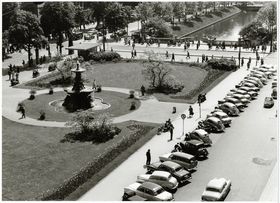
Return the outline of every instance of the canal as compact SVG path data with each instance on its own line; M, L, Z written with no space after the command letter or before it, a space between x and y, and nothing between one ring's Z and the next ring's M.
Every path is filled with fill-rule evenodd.
M220 22L201 30L190 35L191 36L195 37L195 36L200 38L206 35L209 36L214 36L219 40L228 40L237 41L239 37L239 33L242 28L251 22L255 17L257 13L258 12L242 12L230 18Z

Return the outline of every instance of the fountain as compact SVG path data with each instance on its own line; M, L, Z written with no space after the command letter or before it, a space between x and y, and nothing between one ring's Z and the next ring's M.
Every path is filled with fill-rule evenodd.
M85 72L85 69L81 68L79 62L77 62L77 67L70 71L75 73L75 79L74 84L72 89L67 89L63 90L68 94L64 100L63 104L62 104L68 111L73 112L80 109L84 110L87 109L92 108L94 98L92 98L91 94L94 93L92 89L85 88L83 83L82 80L82 73Z

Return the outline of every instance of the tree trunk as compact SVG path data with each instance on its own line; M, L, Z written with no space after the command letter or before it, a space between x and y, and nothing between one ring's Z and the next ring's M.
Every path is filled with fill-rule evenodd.
M29 66L30 68L32 64L31 63L31 48L32 47L28 46L28 60Z
M69 31L68 34L68 40L69 38L68 43L68 47L73 46L73 36L71 31ZM70 55L74 54L74 50L68 50L68 54Z
M39 64L39 48L37 47L36 46L35 50L36 64Z

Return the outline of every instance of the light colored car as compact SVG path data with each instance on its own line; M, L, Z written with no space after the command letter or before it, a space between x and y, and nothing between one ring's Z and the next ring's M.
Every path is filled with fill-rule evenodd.
M246 76L245 79L257 82L258 86L258 87L262 88L264 84L262 83L260 79L253 76Z
M273 88L271 95L271 96L273 99L277 99L277 88Z
M145 200L152 201L173 201L174 199L173 194L170 193L166 191L159 185L154 183L149 182L145 182L143 183L134 183L124 188L124 191L123 200L127 200L128 198L136 195L145 199Z
M244 84L243 82L241 86L249 87L253 90L255 91L259 91L261 89L257 87L253 84L249 82L244 82Z
M267 78L264 77L260 74L254 73L249 74L250 77L254 77L260 79L264 86L265 85L266 85L268 81Z
M267 75L264 73L258 70L251 70L250 74L256 74L260 75L266 79L269 79Z
M219 110L220 109L228 115L231 116L238 116L240 112L238 108L232 103L228 102L224 103L218 106Z
M237 98L229 97L228 96L224 98L225 102L229 102L234 104L239 110L241 110L247 106L243 104L242 104L240 100L236 99Z
M149 173L155 171L165 171L171 173L172 176L176 178L180 185L181 184L187 182L191 177L191 173L183 168L182 166L172 161L166 161L164 162L155 162L149 165L147 165L147 172Z
M217 111L212 113L206 116L209 117L213 116L218 118L222 121L225 126L230 126L232 119L230 118L229 117L226 113Z
M244 96L244 98L245 98L250 101L251 100L254 98L252 94L252 96L246 91L239 89L234 89L232 90L226 95L231 96L233 95L231 94L240 94Z
M198 128L206 130L208 132L224 132L225 128L225 127L222 122L221 120L216 117L212 117L214 116L206 118L204 121L199 121L198 124Z
M272 108L274 105L274 101L272 97L265 97L264 106L264 108Z
M142 183L146 182L150 182L155 183L161 186L166 190L169 191L174 191L176 190L178 186L178 182L169 172L161 171L155 171L151 174L145 174L137 176L137 182Z
M243 81L243 82L247 83L245 82L250 83L251 83L256 86L256 87L261 88L263 87L262 83L258 83L258 82L250 78L246 78L248 79L244 78Z
M197 129L191 132L186 134L186 136L185 140L188 141L186 140L191 140L193 139L198 140L204 143L204 146L210 146L212 144L212 140L209 137L209 136L208 132L202 129Z
M180 152L172 152L174 153L169 153L159 156L159 160L162 162L167 161L171 161L176 163L182 166L186 169L188 170L192 170L196 168L198 163L194 156L186 153Z
M238 99L240 102L246 106L248 105L249 102L250 104L250 100L245 97L244 95L237 93L233 93L231 97Z
M204 201L221 201L225 199L229 192L231 188L231 181L224 178L214 178L207 184L206 188L203 193L201 199Z
M239 87L238 89L246 91L250 96L255 98L256 97L258 96L258 92L252 88L243 86Z

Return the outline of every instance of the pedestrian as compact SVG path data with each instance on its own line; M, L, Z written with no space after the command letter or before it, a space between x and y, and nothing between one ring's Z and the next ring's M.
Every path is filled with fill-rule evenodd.
M8 72L9 80L11 80L11 71L9 69Z
M208 60L208 56L206 56L205 61L206 63Z
M249 63L251 63L251 57L249 57Z
M25 118L25 109L23 105L21 104L20 103L18 111L21 112L22 116L21 119Z
M188 50L187 53L187 57L185 57L190 59L190 55Z
M186 51L187 47L185 42L184 47L184 51Z
M131 58L134 58L134 53L132 49L131 54Z
M134 57L138 56L137 55L136 49L134 49Z
M128 42L129 47L131 42L129 39Z
M205 54L202 54L202 64L205 60Z
M174 140L173 139L173 133L174 127L172 123L170 121L168 128L169 126L170 137L170 141Z
M192 118L194 114L192 106L190 104L189 109L189 117Z
M175 54L173 52L172 55L171 62L175 61Z
M111 46L111 52L113 52L113 48Z
M198 51L199 45L199 44L197 43L196 48Z
M93 80L92 89L94 89L95 91L96 87L96 80L95 79Z
M166 58L170 57L169 56L169 54L167 50L165 56L166 54Z
M133 41L132 46L134 50L135 47L135 43Z
M199 56L197 59L197 63L199 63Z
M245 65L244 64L244 57L242 57L241 62L241 66Z
M144 95L146 91L144 86L142 85L140 89L141 91L142 96L144 96Z
M9 66L8 66L10 71L12 71L13 67L11 63Z
M146 153L146 165L150 165L151 159L150 149L148 149L148 151Z
M15 73L13 69L11 72L11 78L14 79Z
M261 65L265 64L264 63L264 59L262 57L261 59Z
M25 60L22 60L22 65L24 68L25 62Z
M18 65L16 68L16 72L19 73L20 71L20 69Z
M20 80L19 79L19 72L16 72L15 77L16 75L16 81Z
M250 62L248 60L247 65L247 70L249 70L250 66Z

